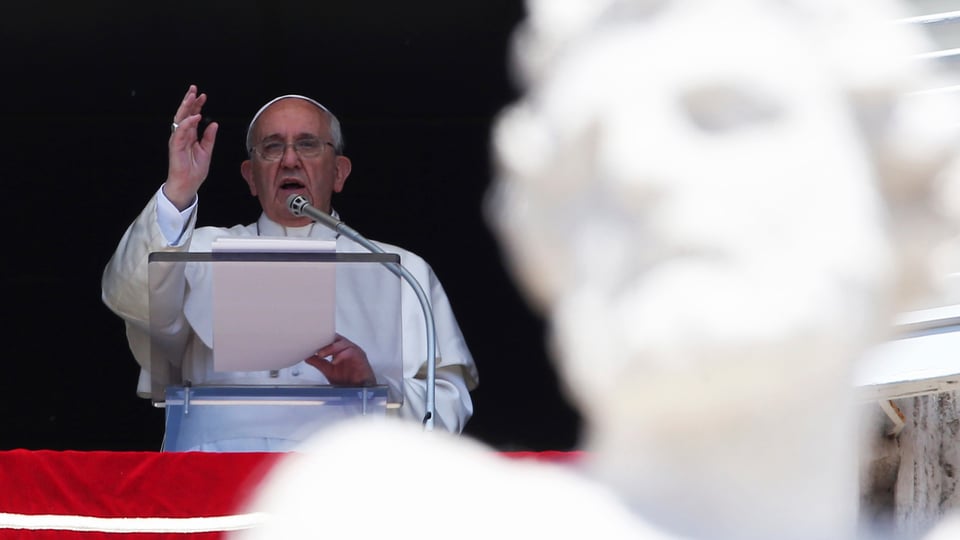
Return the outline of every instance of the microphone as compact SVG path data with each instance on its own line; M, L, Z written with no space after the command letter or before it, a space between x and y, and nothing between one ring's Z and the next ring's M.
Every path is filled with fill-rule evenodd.
M436 378L436 339L435 322L431 307L426 294L416 278L404 267L398 263L383 263L391 272L405 280L415 292L424 315L427 341L426 410L423 422L426 431L432 431L436 414L435 396ZM299 217L305 216L345 236L373 253L385 253L384 250L341 221L327 213L313 206L306 197L298 194L291 194L287 200L287 207L292 214Z
M344 224L328 213L322 211L313 206L306 197L298 194L292 194L287 200L287 205L290 212L297 217L306 216L323 225L340 232L338 228Z

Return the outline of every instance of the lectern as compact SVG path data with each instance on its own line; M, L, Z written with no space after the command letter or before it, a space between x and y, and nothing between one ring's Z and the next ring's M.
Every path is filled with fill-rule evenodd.
M344 419L380 415L402 405L403 361L403 325L400 279L384 265L400 262L396 253L273 252L155 252L149 256L150 316L152 401L166 412L163 451L247 451L286 451L316 431ZM303 361L332 340L333 333L345 336L363 349L376 375L376 385L367 387L331 386L317 369Z

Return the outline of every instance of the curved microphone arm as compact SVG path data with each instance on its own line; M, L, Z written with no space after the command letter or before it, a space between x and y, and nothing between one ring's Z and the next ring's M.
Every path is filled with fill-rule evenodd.
M427 354L426 395L426 411L423 420L423 425L428 432L433 430L436 413L435 395L436 377L436 337L435 322L432 310L426 294L420 284L408 270L399 263L381 263L392 272L406 281L412 288L416 294L423 312L426 325ZM374 253L385 253L384 250L341 221L311 205L309 201L301 195L293 194L287 200L287 206L291 213L297 216L306 216L323 225L340 233Z

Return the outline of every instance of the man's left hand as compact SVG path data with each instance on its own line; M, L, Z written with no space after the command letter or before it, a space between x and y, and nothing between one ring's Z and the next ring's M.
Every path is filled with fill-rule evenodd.
M331 384L342 386L371 386L376 384L376 378L364 351L357 345L338 333L332 343L319 349L315 354L304 361L321 371Z

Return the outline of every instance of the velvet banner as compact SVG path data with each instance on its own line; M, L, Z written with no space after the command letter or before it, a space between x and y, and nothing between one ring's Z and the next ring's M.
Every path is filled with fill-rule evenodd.
M259 515L243 513L243 505L270 469L285 454L277 453L196 453L40 451L14 450L0 453L0 538L32 540L151 540L172 539L211 540L223 538L225 532L248 527L259 519ZM580 452L513 452L501 454L510 458L546 460L560 462L576 460Z

